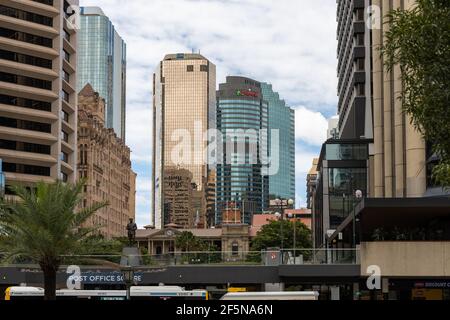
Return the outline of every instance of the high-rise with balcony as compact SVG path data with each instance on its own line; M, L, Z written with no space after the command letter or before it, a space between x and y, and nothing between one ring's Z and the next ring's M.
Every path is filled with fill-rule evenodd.
M338 74L338 107L339 121L338 125L339 137L343 139L373 138L371 90L371 33L366 23L368 13L366 9L370 4L370 0L337 0L337 32L338 46L337 50L338 64L337 70Z
M110 20L99 7L81 7L81 28L79 32L78 40L77 91L81 91L87 83L91 84L95 91L99 92L100 96L104 97L106 102L106 126L113 129L120 138L125 141L126 109L126 45L118 33Z
M68 14L69 6L78 4L78 0L50 0L28 1L2 0L0 6L0 157L3 161L3 170L6 180L6 194L10 185L20 183L26 186L31 186L38 181L51 182L57 180L68 182L76 182L76 123L77 99L76 90L77 33Z
M156 68L153 79L153 122L152 199L153 221L157 229L164 228L168 221L165 221L164 208L168 205L165 200L164 183L165 171L169 168L176 167L188 170L192 175L192 181L196 190L207 195L207 186L211 184L210 173L214 164L206 161L208 141L203 137L207 129L215 128L216 120L216 66L199 54L180 54L167 54ZM206 221L206 204L199 214L199 220Z

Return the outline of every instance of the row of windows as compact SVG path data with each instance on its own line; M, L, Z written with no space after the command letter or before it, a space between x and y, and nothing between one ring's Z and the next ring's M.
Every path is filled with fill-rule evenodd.
M0 81L17 84L20 85L28 86L36 88L48 90L52 90L52 83L53 82L40 79L18 75L2 72L0 72Z
M41 15L34 13L29 12L1 5L0 6L0 14L3 15L27 21L52 27L53 25L53 20L52 18Z
M37 153L50 155L51 149L51 147L47 145L36 144L32 143L28 143L16 141L6 140L0 139L0 149L5 149L19 151Z
M13 163L5 162L3 164L3 171L6 172L15 173L19 173L33 175L46 176L50 176L50 168L48 167L39 166L27 165Z
M36 66L49 69L52 69L52 61L47 59L32 56L13 52L4 50L0 50L0 59L3 59L20 63Z
M50 48L52 48L53 43L52 39L35 35L34 35L24 32L17 31L5 28L0 28L0 36L15 40L24 42L37 45L44 46Z
M198 69L202 72L208 72L208 65L200 65L200 69ZM194 72L194 65L187 65L187 72Z
M32 0L32 1L40 3L51 6L53 6L53 0Z
M0 126L4 126L7 127L27 130L43 132L47 133L51 133L51 125L49 124L41 123L32 121L22 120L4 117L0 117Z
M44 111L51 112L51 103L29 99L22 98L5 95L0 94L0 104L12 105L15 106L27 108Z

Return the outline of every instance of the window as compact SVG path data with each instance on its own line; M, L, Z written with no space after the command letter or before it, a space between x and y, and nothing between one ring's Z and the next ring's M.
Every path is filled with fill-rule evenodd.
M63 57L66 61L70 63L70 58L71 56L67 51L63 49Z
M208 65L200 65L200 71L204 72L208 72Z
M61 152L61 157L60 157L62 161L65 161L63 162L68 163L69 157L69 155L65 152Z
M0 117L0 126L3 126L11 128L23 129L26 130L43 132L47 133L51 133L51 124L42 123L38 122L23 120L5 117Z
M53 25L53 19L49 17L26 11L1 5L0 6L0 15L4 15L10 17L27 21L52 27Z
M64 182L67 182L68 180L68 175L66 173L62 172L61 172L60 176L60 180Z
M187 72L193 72L194 70L194 66L192 65L187 65Z
M2 81L16 84L21 85L28 86L36 88L48 90L52 90L52 83L53 82L34 78L2 72L0 72L0 81Z
M39 45L47 47L52 48L53 43L52 39L47 38L30 34L28 33L18 31L5 28L0 28L0 35L1 37L5 37L14 40L21 41L37 45Z
M239 246L237 242L236 241L232 243L232 254L233 256L237 256L239 253Z
M368 154L367 145L363 144L326 144L326 160L368 160Z
M69 103L70 97L69 93L68 93L64 90L62 90L61 93L61 98L65 101Z
M10 105L27 108L51 112L51 103L47 102L40 101L22 98L6 95L1 95L0 93L0 103Z
M49 69L53 68L52 67L52 61L47 59L31 56L29 55L12 52L13 51L0 50L0 59L3 59L15 62L31 65Z
M65 122L69 122L69 115L66 111L62 110L61 113L61 117Z
M62 77L68 84L70 81L70 76L68 72L66 72L63 68L62 73Z

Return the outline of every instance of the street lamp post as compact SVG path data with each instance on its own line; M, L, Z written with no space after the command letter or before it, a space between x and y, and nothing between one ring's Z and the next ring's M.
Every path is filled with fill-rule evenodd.
M287 206L291 206L294 204L294 200L291 199L287 200L287 201L284 199L276 199L275 202L279 207L281 212L277 213L276 214L281 221L280 227L281 231L281 246L282 258L282 263L283 261L284 240L283 223L284 221L284 210L285 210L283 201L284 202L285 201L287 202Z
M353 208L353 243L356 250L356 211L356 205L354 205ZM363 192L360 190L356 190L355 193L355 197L358 201L358 202L362 199L363 195Z

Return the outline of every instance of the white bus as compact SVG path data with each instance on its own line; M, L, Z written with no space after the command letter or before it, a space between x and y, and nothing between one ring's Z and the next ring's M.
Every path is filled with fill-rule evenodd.
M130 298L133 300L209 300L208 292L205 290L195 290L189 291L185 290L181 287L175 286L136 286L130 288ZM126 290L74 290L62 289L56 291L56 300L77 300L81 299L98 300L126 300ZM36 287L8 287L5 292L5 300L42 300L44 297L44 289Z
M318 300L319 294L317 291L300 291L302 292L294 291L291 292L288 291L284 292L233 292L225 294L220 300Z

